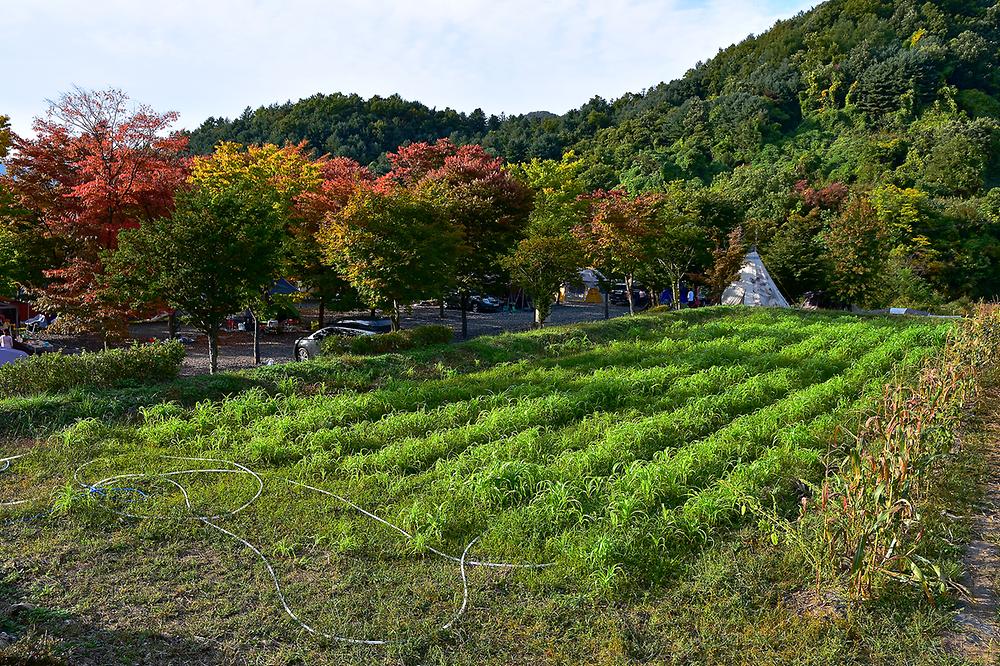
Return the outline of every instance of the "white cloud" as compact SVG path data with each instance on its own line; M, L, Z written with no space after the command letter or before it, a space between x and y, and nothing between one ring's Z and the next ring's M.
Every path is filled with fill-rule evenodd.
M161 110L180 110L182 126L193 127L210 115L233 116L245 107L296 99L319 92L356 92L364 96L395 93L435 106L469 111L480 106L488 113L517 113L543 109L561 113L586 101L595 93L611 99L677 77L698 61L712 57L719 49L771 26L776 19L812 5L813 0L579 0L176 0L155 3L127 0L5 0L0 62L6 63L0 112L10 114L17 131L27 131L32 117L45 111L45 100L75 85L91 88L118 87Z

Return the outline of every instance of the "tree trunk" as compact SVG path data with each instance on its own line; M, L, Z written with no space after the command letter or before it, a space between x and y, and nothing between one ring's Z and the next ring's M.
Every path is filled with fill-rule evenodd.
M673 280L672 288L674 292L674 296L672 305L672 309L681 310L680 280L678 277Z
M603 292L604 320L608 320L610 318L609 305L609 289L605 288Z
M393 298L392 304L391 325L392 331L400 331L400 310L398 302Z
M540 308L536 306L534 320L533 324L533 328L538 329L543 328L544 324L544 316Z
M171 311L168 316L167 323L167 327L168 339L172 340L176 338L178 333L178 323L176 313L176 311Z
M633 279L630 275L625 275L625 286L627 299L629 310L629 315L634 315L635 311L633 299L633 293L632 289Z
M325 295L321 295L320 297L318 317L318 328L323 328L325 324L325 313L326 299Z
M461 319L462 339L468 339L468 326L467 313L469 296L467 290L462 290L460 295L461 315Z
M438 306L439 310L438 317L442 320L446 318L445 311L445 301L444 297L438 298Z
M208 333L210 373L214 375L218 372L219 342L218 339L219 335L217 326L211 328Z
M260 329L258 317L252 309L250 311L249 310L253 328L253 350L254 364L259 365L261 361L260 348Z

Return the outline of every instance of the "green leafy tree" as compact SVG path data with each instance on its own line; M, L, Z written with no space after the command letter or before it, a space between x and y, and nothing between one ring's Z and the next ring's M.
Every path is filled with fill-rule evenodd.
M14 296L23 288L39 288L46 284L44 272L56 265L59 261L56 244L52 239L39 232L37 217L20 205L14 194L9 177L0 176L0 296ZM7 157L12 140L8 117L0 115L0 161Z
M295 205L298 198L319 188L322 178L320 165L312 160L304 144L279 147L272 144L245 147L235 143L220 143L212 155L195 158L191 166L190 182L197 188L211 194L220 195L233 190L242 191L271 208L266 221L277 225L279 232L271 261L260 269L268 272L254 291L248 292L244 305L251 313L253 321L253 343L255 364L260 362L259 313L271 307L270 287L279 278L311 274L316 264L316 249L313 242L314 226L299 224L301 217Z
M630 314L634 314L635 306L632 291L636 275L648 264L648 242L656 199L648 195L632 196L620 190L608 191L598 191L583 198L588 207L583 219L573 228L573 234L579 241L587 261L607 276L620 276L624 279Z
M824 234L827 227L820 208L812 208L806 213L792 212L763 250L763 258L772 276L791 299L796 300L808 291L822 291L828 288L830 272Z
M513 252L501 260L502 267L510 273L512 281L523 289L533 302L535 310L534 327L541 328L550 314L553 298L561 286L568 283L579 282L579 269L582 259L579 245L574 238L563 235L555 236L530 236L520 241Z
M371 184L375 178L372 172L349 158L338 157L330 159L325 158L318 161L321 181L317 187L307 188L295 198L295 210L290 228L290 253L289 266L290 274L298 278L301 284L313 296L319 299L318 326L324 326L326 310L328 306L340 311L357 309L363 304L357 293L343 277L323 260L323 249L317 238L325 217L342 209L357 189Z
M210 369L213 374L218 370L219 332L226 317L245 306L249 299L270 282L282 243L282 220L272 201L253 188L235 184L228 188L212 189L196 186L178 194L176 208L171 217L157 218L138 228L120 233L118 249L108 257L112 283L135 302L158 300L184 312L187 320L208 337Z
M21 259L19 255L17 238L10 226L10 218L13 213L13 198L6 184L0 179L0 295L8 295L16 290L15 284L19 266ZM11 135L8 116L0 115L0 161L7 156L11 141Z
M467 337L467 308L470 291L482 289L495 280L500 258L509 252L522 236L532 204L531 192L503 167L502 161L489 154L480 146L457 146L447 139L431 144L415 144L400 147L398 151L388 156L393 170L382 180L417 190L422 197L433 199L462 236L454 266L454 284L459 290L462 303L462 334Z
M638 270L638 275L646 284L654 299L664 285L669 286L674 297L673 302L674 307L679 307L680 284L689 274L703 270L711 264L712 239L706 228L700 224L699 218L684 207L680 201L667 195L658 197L643 238L645 244L643 262Z
M878 218L876 210L867 199L859 197L851 201L843 213L832 220L824 235L831 272L831 286L836 296L845 302L866 306L879 305L880 277L885 271L888 259L888 247L885 227Z
M580 222L587 206L580 198L586 190L581 175L586 166L570 151L560 160L536 160L508 167L508 171L529 188L533 195L533 206L530 214L525 238L520 241L514 251L502 260L500 267L509 272L513 283L519 285L535 304L535 327L542 327L551 312L552 298L563 284L578 282L579 270L585 262L579 243L570 231Z
M325 259L341 273L370 306L391 309L394 331L399 329L401 307L420 299L438 296L452 283L462 241L462 232L434 200L399 185L379 188L360 188L340 211L328 215L319 236Z

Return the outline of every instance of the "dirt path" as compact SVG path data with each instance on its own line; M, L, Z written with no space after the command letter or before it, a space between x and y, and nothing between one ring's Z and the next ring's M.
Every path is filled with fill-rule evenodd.
M973 520L973 539L968 545L963 563L967 578L962 582L967 586L971 598L963 603L956 618L956 633L949 636L946 642L958 653L975 662L992 664L1000 661L1000 624L998 620L1000 581L1000 389L994 389L985 394L983 402L984 454L987 470L982 510Z

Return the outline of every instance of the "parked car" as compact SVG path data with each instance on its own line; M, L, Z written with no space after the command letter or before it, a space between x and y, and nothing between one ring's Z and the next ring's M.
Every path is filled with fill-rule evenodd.
M22 351L10 348L0 348L0 366L18 361L28 357L28 354Z
M502 301L494 296L482 295L473 293L468 296L468 311L477 312L496 312L502 309L503 305ZM461 302L460 295L456 292L446 297L445 302L446 306L450 308L461 308Z
M612 284L611 288L608 295L608 299L611 304L621 306L627 306L628 302L626 288L624 282L617 282ZM636 308L644 308L648 306L650 301L649 293L646 287L633 283L632 288L633 303Z
M54 351L55 347L50 343L46 341L29 341L23 342L15 339L13 342L13 349L24 352L29 355L39 355Z
M294 348L294 356L297 361L305 361L317 357L321 352L322 342L327 336L355 337L388 333L393 329L390 319L357 319L338 321L296 341Z

